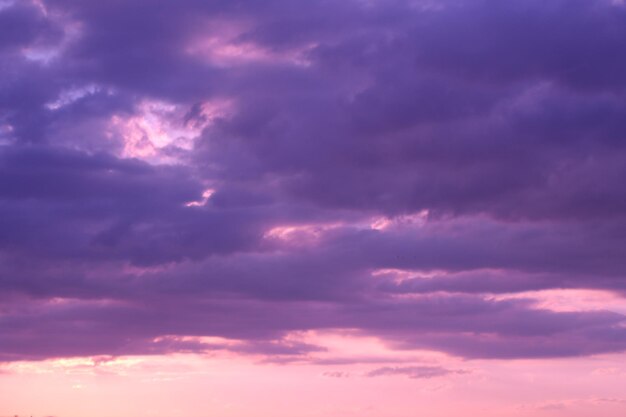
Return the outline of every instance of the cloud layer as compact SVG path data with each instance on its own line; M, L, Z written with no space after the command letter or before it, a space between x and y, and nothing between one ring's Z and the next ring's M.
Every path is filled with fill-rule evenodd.
M394 350L431 349L467 358L564 357L626 350L626 318L621 312L571 305L566 311L541 304L529 292L577 289L600 291L622 298L626 288L626 149L626 7L611 1L357 1L296 3L284 1L118 1L32 0L1 3L0 20L0 361L74 356L201 352L225 348L184 338L215 336L239 341L234 351L276 357L308 354L324 348L286 339L298 331L348 329L381 339ZM418 379L457 371L434 367L383 367L371 375L404 374Z

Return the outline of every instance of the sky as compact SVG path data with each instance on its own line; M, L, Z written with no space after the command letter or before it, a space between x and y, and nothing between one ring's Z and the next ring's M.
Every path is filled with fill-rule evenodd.
M67 417L460 417L616 417L626 415L626 49L626 4L617 0L0 0L0 416Z

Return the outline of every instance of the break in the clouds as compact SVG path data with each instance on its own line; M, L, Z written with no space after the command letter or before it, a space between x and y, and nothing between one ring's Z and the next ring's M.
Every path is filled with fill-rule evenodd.
M326 348L311 340L293 340L293 334L342 330L379 339L395 351L434 350L466 358L527 358L589 355L626 350L626 310L577 302L556 306L551 297L565 291L595 291L622 300L626 290L626 9L619 1L454 1L160 1L15 0L0 5L0 361L79 356L228 351L264 355L271 361L301 360ZM465 371L434 366L377 367L368 376L397 375L426 379Z

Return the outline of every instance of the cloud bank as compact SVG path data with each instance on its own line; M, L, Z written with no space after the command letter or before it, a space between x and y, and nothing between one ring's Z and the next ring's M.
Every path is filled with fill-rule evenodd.
M561 310L538 304L527 292L592 289L623 298L626 287L626 141L626 7L611 1L341 1L161 1L32 0L2 3L0 16L0 362L74 356L205 352L218 347L182 341L186 337L223 337L241 342L235 352L268 355L303 355L323 348L284 340L293 331L348 329L381 339L395 350L429 349L467 358L526 358L588 355L626 350L626 316L606 308ZM373 371L376 375L403 374L419 379L454 372L444 368L385 368Z

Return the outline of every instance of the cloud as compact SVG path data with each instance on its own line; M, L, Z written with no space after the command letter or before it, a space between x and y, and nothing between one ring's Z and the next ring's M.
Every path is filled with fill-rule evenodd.
M371 377L390 376L401 375L406 376L412 379L428 379L446 376L456 374L463 374L468 373L468 371L460 370L452 370L438 366L409 366L407 367L386 367L378 368L368 372L366 376Z
M330 372L325 372L322 374L324 377L335 378L349 378L350 376L350 374L346 372L336 371L328 371Z
M295 7L288 2L118 1L47 0L41 3L15 2L0 9L0 179L0 361L87 355L162 354L220 349L288 361L315 355L320 346L284 339L293 331L347 329L373 337L398 350L432 349L467 358L525 358L591 355L625 350L624 316L618 312L577 308L559 312L542 308L527 292L594 289L625 295L626 201L622 182L626 173L624 85L626 8L609 1L443 1L434 6L409 1L329 3L315 0ZM207 346L196 339L207 335L235 340L235 346ZM409 366L384 370L411 374Z

